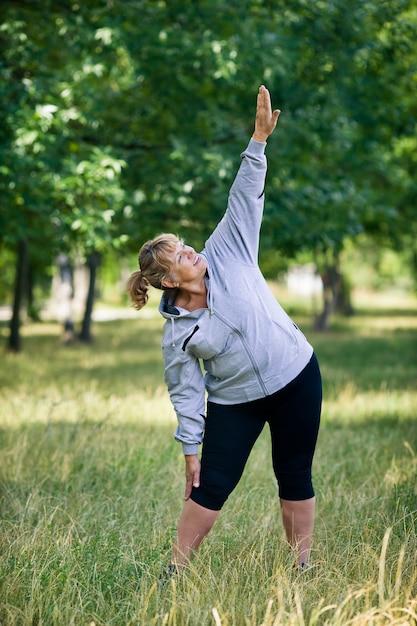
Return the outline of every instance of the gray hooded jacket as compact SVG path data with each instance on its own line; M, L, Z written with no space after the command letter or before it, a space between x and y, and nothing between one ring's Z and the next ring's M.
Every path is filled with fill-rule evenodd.
M281 307L271 292L258 266L259 239L263 210L266 169L265 144L251 139L247 148L242 154L242 162L229 194L228 205L224 216L208 240L201 254L208 262L206 281L208 307L191 312L173 306L174 292L164 292L158 309L166 320L162 344L165 366L165 379L178 420L175 438L182 443L184 454L196 454L203 437L205 414L205 395L212 402L230 405L255 400L272 394L285 386L297 376L310 360L313 350L302 333Z

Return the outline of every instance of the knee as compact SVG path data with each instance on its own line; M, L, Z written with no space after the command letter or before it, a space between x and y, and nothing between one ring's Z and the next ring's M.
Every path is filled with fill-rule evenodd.
M214 511L220 511L222 508L227 498L223 493L218 493L205 489L201 486L197 488L193 487L190 497L194 502L207 509Z
M307 500L314 497L314 491L312 481L311 469L294 472L282 472L277 474L278 487L279 491L279 497L284 500L295 501Z
M221 472L206 469L201 474L200 487L192 489L191 495L191 499L198 504L206 508L219 511L223 506L236 485L236 479L231 479L230 475L228 476Z

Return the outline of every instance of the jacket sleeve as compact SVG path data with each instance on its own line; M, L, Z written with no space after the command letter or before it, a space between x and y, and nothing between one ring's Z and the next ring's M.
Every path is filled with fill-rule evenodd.
M174 435L176 440L181 442L184 454L198 454L198 445L202 443L205 419L205 391L204 380L199 361L188 352L181 354L175 346L163 345L163 353L165 365L165 379L173 406L177 415L178 425Z
M260 230L262 221L264 202L264 190L267 167L266 157L264 153L266 144L255 141L251 139L246 150L241 155L242 161L229 193L227 209L224 216L207 242L208 249L212 246L216 255L225 259L230 258L252 265L257 264L258 260Z

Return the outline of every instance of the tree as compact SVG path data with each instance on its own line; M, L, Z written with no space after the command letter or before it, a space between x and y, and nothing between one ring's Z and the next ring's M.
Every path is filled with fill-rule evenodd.
M58 251L85 256L103 254L112 244L131 251L158 231L177 231L195 246L200 247L224 211L228 189L238 165L238 157L252 131L255 96L259 84L265 81L282 113L279 132L270 139L268 189L262 236L262 264L272 272L301 252L308 252L328 276L339 275L328 268L337 267L344 244L364 231L398 245L410 239L414 253L416 236L409 227L415 206L415 101L409 88L415 79L415 50L412 40L417 16L410 0L352 0L328 0L324 2L248 0L204 0L180 2L138 0L61 4L46 0L41 8L29 2L4 3L1 104L6 122L1 130L3 211L0 239L9 251L26 240L29 268L35 257L42 272ZM393 118L386 115L394 99L398 103Z
M79 337L82 341L90 342L92 338L91 333L91 317L93 309L97 271L101 262L101 255L110 246L119 247L126 237L117 234L113 220L114 215L122 206L124 194L120 186L119 178L124 164L123 161L115 159L95 147L91 150L90 159L85 161L66 163L67 177L57 177L54 198L56 209L55 222L61 233L61 249L68 250L80 257L84 256L90 278L81 330Z
M112 234L111 224L113 215L119 210L123 193L118 182L123 162L113 157L111 151L103 141L96 146L90 141L89 130L96 122L81 105L100 80L100 69L89 64L91 50L96 47L95 31L78 19L71 6L63 13L51 1L43 5L45 19L42 29L38 28L39 6L6 4L2 46L5 60L1 69L3 105L5 110L5 123L2 166L5 207L1 217L1 240L5 246L17 249L17 269L21 270L24 250L28 270L36 259L43 272L59 251L69 252L75 247L88 255L96 252ZM16 279L9 348L17 351L20 347L18 335L20 309L24 280ZM97 105L99 101L90 96Z

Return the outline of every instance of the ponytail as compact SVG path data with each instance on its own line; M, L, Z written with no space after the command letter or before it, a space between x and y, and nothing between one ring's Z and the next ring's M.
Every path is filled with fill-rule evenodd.
M149 286L162 290L166 289L163 284L166 279L170 277L171 267L171 258L180 240L176 235L164 233L149 241L143 244L139 252L138 262L140 269L133 272L130 277L127 284L127 289L134 307L139 310L148 302L148 290Z
M148 295L149 281L145 278L140 270L136 270L130 275L127 285L127 291L129 294L135 309L140 310L147 302L149 297Z

